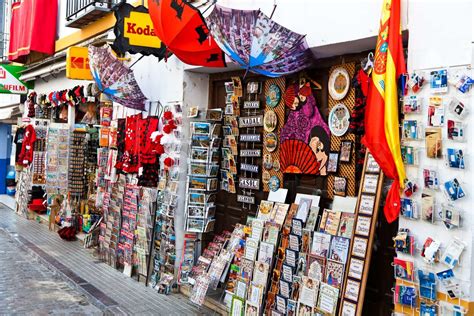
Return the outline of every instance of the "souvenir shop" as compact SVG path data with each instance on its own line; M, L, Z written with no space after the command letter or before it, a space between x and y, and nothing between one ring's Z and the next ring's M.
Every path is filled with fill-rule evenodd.
M167 28L179 26L172 1L149 2L150 15L159 38L167 45L159 57L166 60L168 51L187 64L209 67L224 67L224 54L243 70L212 72L199 85L192 74L184 74L185 92L182 102L150 100L144 94L131 64L118 57L109 45L90 45L88 51L93 82L63 90L28 95L27 110L15 139L18 151L17 212L25 216L47 212L51 230L56 230L63 239L73 239L82 234L85 247L95 248L101 260L163 294L183 293L194 303L229 315L469 315L472 235L469 229L466 154L473 78L469 65L405 69L405 59L411 56L406 33L393 35L400 41L387 41L386 30L381 29L375 50L353 50L314 61L304 36L279 25L261 11L231 9L216 4L205 19L184 1L180 13L198 15L188 27L200 30L207 50L201 54L194 53L202 43L183 30L176 38L185 37L185 47L167 33ZM245 36L235 40L235 33L260 34L263 39L251 44ZM395 16L393 24L398 26L396 7L384 6L383 14ZM385 104L385 111L375 111L371 104ZM260 33L258 27L273 30Z

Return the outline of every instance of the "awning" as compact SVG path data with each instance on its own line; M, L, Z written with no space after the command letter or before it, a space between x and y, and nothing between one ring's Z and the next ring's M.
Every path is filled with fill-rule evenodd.
M66 61L60 61L62 62L57 62L50 65L39 68L33 71L26 72L24 73L20 76L20 80L25 81L29 81L44 77L51 74L58 73L65 70L66 68Z
M0 121L10 121L15 118L22 115L19 108L20 104L18 103L14 103L16 104L11 104L3 106L0 107ZM15 120L11 121L14 122L14 121Z

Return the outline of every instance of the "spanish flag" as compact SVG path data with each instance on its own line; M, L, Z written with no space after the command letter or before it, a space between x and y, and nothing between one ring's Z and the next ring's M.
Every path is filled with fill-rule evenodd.
M379 33L377 41L372 77L367 100L365 120L365 134L362 141L369 150L383 171L385 176L394 180L387 197L384 211L386 219L390 223L396 219L400 211L400 189L404 187L404 182L406 178L401 154L399 128L399 110L397 82L401 75L406 72L406 68L403 51L401 31L400 10L400 0L384 0Z

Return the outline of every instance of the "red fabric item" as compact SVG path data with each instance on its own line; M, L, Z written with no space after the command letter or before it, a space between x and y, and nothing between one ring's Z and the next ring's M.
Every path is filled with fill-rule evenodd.
M164 159L164 165L169 168L170 166L171 168L174 164L174 159L173 159L169 157L168 157Z
M155 32L160 39L168 48L172 52L182 61L188 64L193 65L212 67L225 67L225 61L224 54L210 34L204 19L199 10L183 0L150 0L148 3L150 15L154 25Z
M54 0L23 0L12 4L12 11L10 29L10 43L8 57L10 61L25 63L29 55L33 52L49 55L55 54L55 43L57 27L58 1Z
M139 128L138 135L140 142L139 161L140 167L144 164L156 164L156 153L153 152L153 148L152 143L151 134L157 130L159 122L159 118L157 117L148 116L147 118L143 119L139 119L138 124L139 122L138 130Z
M167 125L163 126L163 133L168 134L170 134L172 130L171 126L170 125Z
M126 121L125 136L125 140L124 153L121 160L116 163L116 168L124 172L129 173L137 173L139 168L139 161L138 156L139 148L138 127L139 121L142 117L142 113L134 115L127 117Z
M394 180L386 198L386 202L384 208L384 213L386 218L389 223L395 221L399 214L401 205L400 200L400 184L396 166L391 152L387 142L385 131L385 100L376 87L372 79L369 87L365 119L365 134L362 140L363 144L367 147L372 155L383 171L386 177ZM402 40L400 32L400 0L393 0L390 7L391 13L388 22L388 32L386 24L380 26L381 31L377 42L376 53L376 64L373 72L385 71L385 67L381 70L377 68L377 57L382 50L388 50L394 59L396 70L396 78L406 72L403 50ZM385 63L378 64L385 66Z
M153 139L151 144L152 150L152 152L157 155L160 155L164 153L164 148L162 144L161 146L161 140L163 136L164 135L157 135L154 140Z
M165 111L163 115L164 119L169 120L171 120L173 117L173 115L171 111Z
M25 128L25 132L21 150L20 154L18 158L18 164L25 167L32 163L33 158L34 144L36 140L36 133L34 127L30 124Z

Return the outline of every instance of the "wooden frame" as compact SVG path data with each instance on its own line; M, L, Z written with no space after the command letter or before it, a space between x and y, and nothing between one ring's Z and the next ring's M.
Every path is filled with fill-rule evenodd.
M375 197L375 202L373 208L373 212L370 223L370 231L367 238L360 236L354 236L349 253L349 257L347 261L344 282L342 289L342 298L339 303L339 316L343 316L343 311L346 310L343 306L344 302L351 304L349 310L356 311L354 315L361 316L362 314L365 294L372 253L372 248L374 240L375 230L380 202L384 176L382 170L378 175ZM344 299L348 282L360 282L360 285L357 302L347 301ZM348 278L352 257L358 260L363 260L363 265L362 276L360 280L353 278ZM367 240L367 246L364 257L353 256L354 238L362 238ZM362 195L370 195L365 193L363 190L363 185L361 185L359 189L357 205L356 206L356 217L354 227L356 227L359 216L359 209ZM375 173L366 173L369 154L368 150L365 155L362 178L364 180L366 175L372 175ZM368 214L363 214L366 219ZM353 308L353 304L355 304L355 308Z

